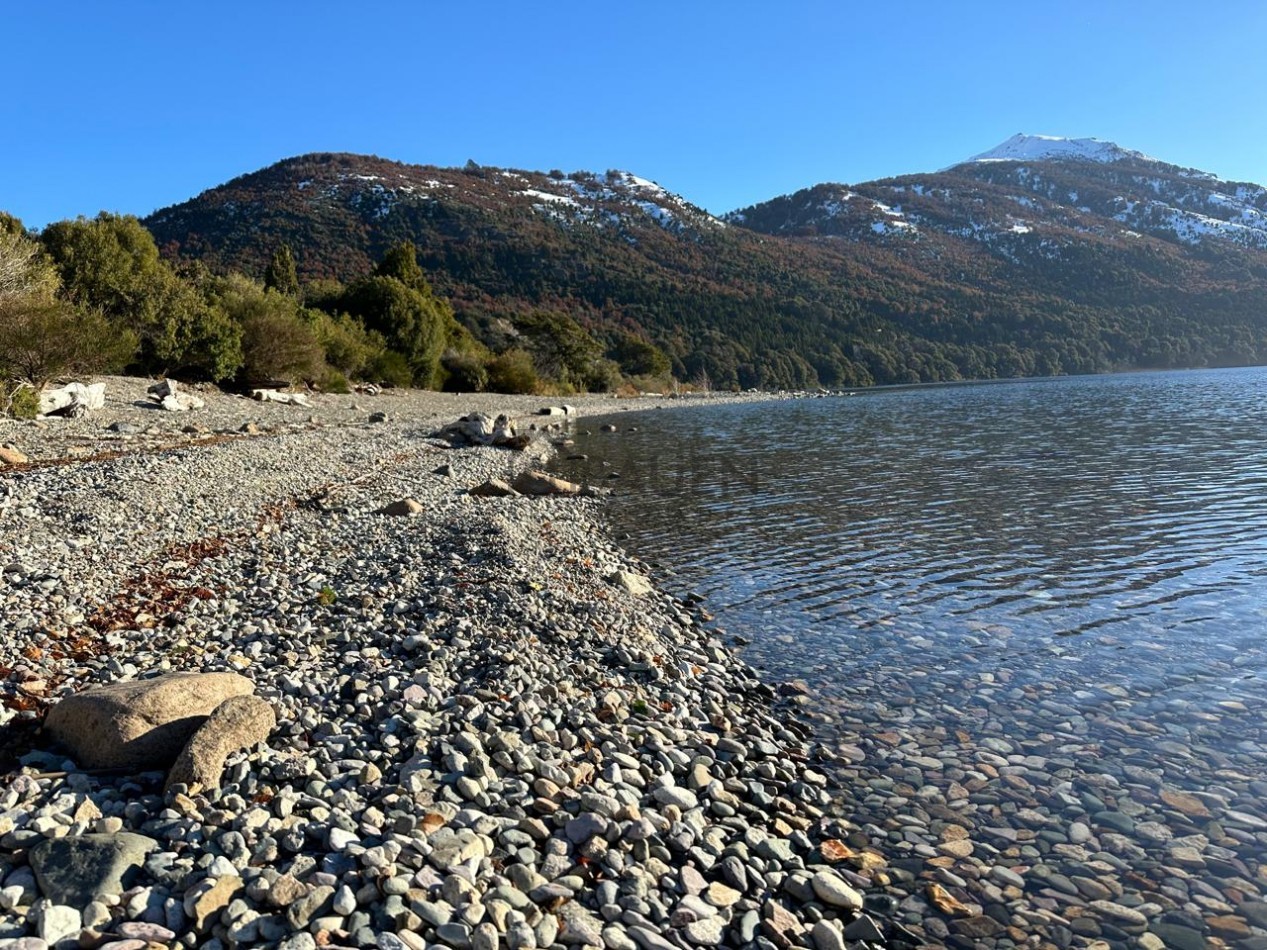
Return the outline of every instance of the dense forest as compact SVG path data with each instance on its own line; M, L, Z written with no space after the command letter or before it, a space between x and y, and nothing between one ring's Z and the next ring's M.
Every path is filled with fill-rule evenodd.
M366 156L320 154L288 159L143 219L109 215L55 223L36 235L8 217L0 230L0 371L11 384L92 366L239 384L278 377L335 390L357 380L470 390L558 391L661 388L678 383L719 388L846 386L1267 362L1267 191L1141 158L1109 163L995 161L853 186L820 185L718 218L650 182L618 170L601 174L410 166Z

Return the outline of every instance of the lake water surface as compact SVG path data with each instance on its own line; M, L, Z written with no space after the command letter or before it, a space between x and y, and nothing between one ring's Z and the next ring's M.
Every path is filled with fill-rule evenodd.
M1072 378L873 392L841 397L614 416L621 432L578 434L576 449L591 459L562 464L566 472L617 488L608 515L630 550L665 570L671 590L700 593L724 630L752 640L744 655L774 681L802 680L810 690L804 706L853 783L860 833L901 872L949 882L991 919L1080 946L1094 938L1132 947L1145 927L1179 945L1196 937L1254 941L1267 920L1258 868L1267 848L1267 757L1262 726L1267 681L1267 369ZM940 940L913 884L906 915ZM943 848L947 821L967 830L973 848ZM989 873L996 866L1018 869L1025 882L1014 894ZM1116 917L1096 899L1133 911Z

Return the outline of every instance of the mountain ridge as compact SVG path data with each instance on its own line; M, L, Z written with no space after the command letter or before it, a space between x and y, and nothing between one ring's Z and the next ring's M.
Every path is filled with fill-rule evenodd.
M1267 189L1160 162L1109 142L1030 137L1062 158L971 160L941 171L849 185L821 184L717 217L633 172L544 172L480 167L436 168L338 152L296 156L239 177L144 219L166 254L259 274L278 244L291 244L304 277L346 279L365 273L392 242L413 240L428 274L467 325L487 337L490 326L534 309L563 310L599 333L621 331L651 338L671 356L676 375L728 387L846 385L1267 361ZM1086 160L1088 149L1113 161Z

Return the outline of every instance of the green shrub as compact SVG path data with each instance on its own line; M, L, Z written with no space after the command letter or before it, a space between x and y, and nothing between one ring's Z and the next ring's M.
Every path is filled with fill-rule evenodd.
M190 375L217 380L230 376L241 363L238 327L205 298L196 284L178 275L160 256L151 234L133 217L102 213L96 219L54 222L41 233L41 241L61 280L60 297L83 309L101 313L121 333L136 334L142 344L132 365L143 372Z
M240 335L241 350L239 379L246 383L281 378L294 381L316 381L325 370L324 354L311 322L295 298L272 290L266 290L259 284L238 273L213 280L207 289L209 311L222 313L224 318ZM204 317L203 326L212 326Z
M303 285L302 292L303 300L305 307L318 309L331 314L337 313L345 290L344 285L337 280L330 278L319 278Z
M307 313L317 338L323 350L325 361L329 366L352 378L362 378L367 370L385 351L385 342L380 334L367 330L357 319L346 314L331 315L310 309Z
M269 292L267 303L245 315L243 322L243 365L241 374L248 381L280 378L295 381L312 381L322 376L324 362L322 350L311 328L292 309L273 303L289 300L276 292Z
M524 350L513 349L500 354L492 360L488 366L488 390L495 392L513 394L536 394L541 386L530 354Z
M413 376L408 362L403 355L391 350L383 350L367 369L367 378L389 387L397 387L401 388L410 386L413 380Z
M603 393L615 391L620 385L622 381L622 374L619 366L612 360L601 359L594 362L588 368L583 381L584 387L588 392Z
M442 358L441 363L445 378L443 389L450 392L482 392L488 387L489 375L485 360L475 353L464 353L451 350L446 352Z
M64 374L78 374L120 370L132 358L137 346L137 337L129 331L117 329L98 312L81 310L60 299L38 297L11 297L0 300L0 379L27 382L37 386Z
M0 211L0 300L28 296L50 297L56 291L58 284L57 274L45 256L39 243L29 237L18 219Z
M158 307L156 320L140 328L141 347L134 365L142 371L161 375L204 379L219 382L233 376L243 364L242 326L220 307L209 301L192 287L172 277Z
M618 331L616 338L608 349L607 355L618 363L622 372L629 376L647 376L658 377L667 375L672 365L667 355L652 343L627 332Z
M347 394L352 391L347 377L339 370L328 366L318 382L318 387L323 393L340 394Z
M594 364L602 357L603 348L590 334L566 313L547 311L534 312L514 318L514 327L520 333L526 350L531 354L534 367L541 375L574 388L583 387Z
M2 401L3 414L15 419L30 420L37 418L39 411L39 397L38 390L29 383L21 382L14 382L7 384L0 384L0 401Z

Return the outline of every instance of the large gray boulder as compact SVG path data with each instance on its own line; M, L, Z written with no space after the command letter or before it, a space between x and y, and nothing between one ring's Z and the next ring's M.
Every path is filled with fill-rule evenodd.
M198 728L220 704L231 697L249 695L254 691L251 681L233 672L194 674L175 673L144 680L121 682L93 688L63 699L49 710L45 723L46 733L66 747L79 766L90 769L166 769L172 764Z
M82 910L92 901L108 895L119 895L133 884L139 874L147 855L159 847L158 841L129 831L116 834L89 834L44 840L29 851L29 861L43 895L56 905L63 905Z

